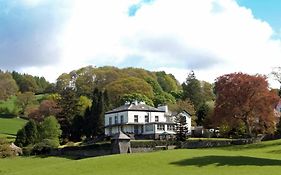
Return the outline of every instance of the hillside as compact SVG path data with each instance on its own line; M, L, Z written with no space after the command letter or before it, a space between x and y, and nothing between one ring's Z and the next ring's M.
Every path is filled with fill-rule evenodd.
M0 118L0 138L6 138L10 140L14 140L15 138L15 136L18 130L22 128L26 122L26 120L18 118Z
M171 175L175 174L179 175L183 175L187 174L192 175L202 174L215 175L219 174L222 175L233 175L240 174L255 175L259 174L266 175L276 175L281 174L281 160L280 156L281 152L281 140L271 141L258 144L208 149L185 149L165 151L161 151L150 153L146 153L123 155L116 155L77 160L73 160L65 158L52 157L46 158L35 157L8 159L0 159L0 174L11 175L21 174L22 175L35 175L39 174L43 175L48 174L57 175L72 175L81 174L85 175L89 174L104 175L118 174L127 175L143 175L147 174L160 175Z

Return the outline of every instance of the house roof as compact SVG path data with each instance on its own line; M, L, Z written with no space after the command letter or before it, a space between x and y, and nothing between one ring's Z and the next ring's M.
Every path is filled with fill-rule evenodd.
M114 109L105 113L106 114L116 113L126 111L138 111L155 112L164 112L166 111L162 110L149 106L145 104L140 104L142 103L137 104L131 103L133 104L126 104L117 108Z

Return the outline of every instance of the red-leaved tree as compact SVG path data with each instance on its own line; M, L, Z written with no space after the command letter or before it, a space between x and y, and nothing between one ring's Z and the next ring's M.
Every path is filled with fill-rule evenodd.
M214 121L218 126L223 123L227 123L230 127L234 127L240 125L237 123L241 123L246 127L246 132L249 136L253 136L253 134L264 133L273 133L275 129L276 121L276 117L274 113L274 109L279 100L279 98L275 93L270 91L266 77L261 75L251 75L240 73L233 73L224 75L216 79L215 86L215 91L217 96L214 114Z

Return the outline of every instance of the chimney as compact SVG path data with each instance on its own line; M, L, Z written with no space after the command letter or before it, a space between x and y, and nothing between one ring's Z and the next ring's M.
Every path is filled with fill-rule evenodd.
M132 104L137 105L138 105L138 101L136 100L135 99L132 103Z

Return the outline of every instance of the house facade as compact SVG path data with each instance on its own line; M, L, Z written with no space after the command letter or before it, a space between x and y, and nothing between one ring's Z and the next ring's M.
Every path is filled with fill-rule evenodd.
M136 101L132 103L127 103L124 105L112 110L105 113L105 133L107 136L111 136L121 131L129 135L137 136L141 136L143 138L148 138L157 139L162 133L173 135L176 133L175 130L177 124L175 121L176 115L172 115L172 113L168 111L168 106L161 106L157 108L152 107L147 105L143 102L138 103ZM177 115L185 115L187 123L188 130L191 131L191 116L187 112L183 112Z

